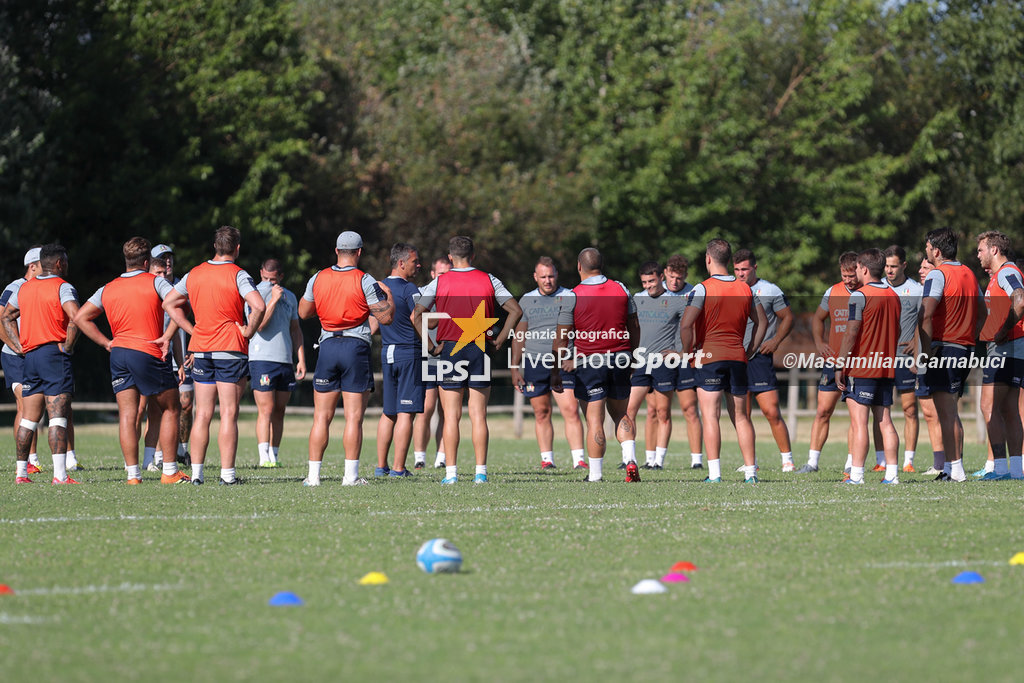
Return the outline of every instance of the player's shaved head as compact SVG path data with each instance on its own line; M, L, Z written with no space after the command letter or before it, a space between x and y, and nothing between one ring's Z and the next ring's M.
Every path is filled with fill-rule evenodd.
M857 263L867 269L871 277L876 280L881 280L884 273L885 265L885 257L880 249L872 248L863 251L858 254Z
M732 250L729 242L720 238L715 238L708 242L706 252L709 258L716 264L723 267L727 266L732 259Z
M126 271L141 269L146 269L150 254L151 244L149 240L142 237L136 236L125 242L122 249L126 267Z
M603 257L597 248L589 247L584 249L579 253L578 258L579 267L582 272L600 272L603 267Z
M551 257L547 256L540 256L535 265L535 273L538 266L548 267L554 270L557 275L557 267L554 261Z
M474 256L474 244L471 238L464 236L455 236L450 239L448 252L453 258L469 259Z
M68 255L66 248L58 243L43 245L40 251L40 265L43 270L52 273L57 266L61 261L67 263Z

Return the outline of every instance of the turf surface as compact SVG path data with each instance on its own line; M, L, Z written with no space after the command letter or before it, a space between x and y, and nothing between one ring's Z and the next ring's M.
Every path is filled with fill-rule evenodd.
M239 470L247 485L219 488L213 467L204 486L160 486L150 472L143 486L126 487L113 426L82 426L78 432L82 487L14 486L12 472L0 482L0 581L16 593L0 596L0 646L3 680L488 680L749 680L764 677L810 680L923 679L1019 680L1016 648L1024 635L1024 569L1007 563L1024 545L1024 533L1017 524L1024 487L1018 482L948 484L901 473L902 486L880 487L881 474L869 474L862 488L837 485L845 449L832 438L816 475L782 474L772 443L759 442L761 484L743 485L734 448L726 446L725 484L707 486L679 455L661 472L642 471L642 484L625 484L611 457L603 484L585 484L560 452L559 470L541 473L531 434L517 442L499 425L492 440L488 485L473 486L468 437L463 444L462 482L452 488L439 486L443 470L425 469L409 480L374 480L366 487L341 487L340 424L336 425L320 489L301 488L307 423L291 420L282 453L286 468L255 469L255 445L244 426ZM415 567L414 554L421 541L440 536L453 540L466 556L462 574L430 577ZM633 596L629 587L644 578L659 578L677 561L692 561L700 569L662 595ZM306 603L301 607L269 607L266 602L278 591L295 591ZM370 570L386 572L390 585L364 588L357 581ZM985 576L983 585L951 585L952 577L969 569ZM368 438L363 451L363 475L372 476L374 442ZM982 465L983 446L968 445L968 471ZM926 467L931 454L925 446L918 461Z

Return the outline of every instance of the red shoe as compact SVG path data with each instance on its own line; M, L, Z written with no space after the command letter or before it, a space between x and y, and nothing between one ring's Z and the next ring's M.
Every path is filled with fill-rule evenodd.
M541 466L541 470L555 469L557 468L554 462L546 461L542 461Z
M52 481L52 485L62 485L73 484L77 485L81 483L71 478L69 474L66 479L62 481L54 477Z
M844 483L850 480L851 476L849 472L844 472L842 482Z
M161 484L167 484L190 483L190 477L179 470L173 475L161 474Z
M579 460L574 467L574 469L589 469L589 465L586 461L582 460Z
M28 474L36 474L41 473L41 469L33 463L29 463L27 469Z
M874 472L884 472L885 470L885 465L881 464L876 464L872 470Z
M18 476L20 477L16 477L16 484L29 484L33 483L33 481L27 477L22 477Z
M913 465L911 464L906 464L902 469L903 472L908 473L915 473L916 471Z
M639 468L635 462L631 462L627 464L626 471L626 482L640 482L641 480L639 472Z
M142 484L142 480L139 478L129 478L131 479L127 479L126 484L129 485L138 485Z

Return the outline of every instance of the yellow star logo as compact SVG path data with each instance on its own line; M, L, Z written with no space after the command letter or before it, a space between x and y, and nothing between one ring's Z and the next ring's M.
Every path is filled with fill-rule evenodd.
M462 329L462 334L449 355L453 355L471 343L475 343L482 351L486 350L484 344L486 331L497 322L498 318L486 318L484 303L482 300L471 318L452 318L452 321Z

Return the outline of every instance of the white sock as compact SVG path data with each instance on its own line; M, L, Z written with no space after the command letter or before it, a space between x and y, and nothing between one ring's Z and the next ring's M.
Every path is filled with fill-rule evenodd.
M875 455L876 453L876 465L884 465L886 463L884 450L876 450Z
M655 456L655 465L662 466L664 465L664 461L667 454L667 448L661 447L656 447Z
M813 467L817 467L819 463L821 452L820 450L810 450L808 458L808 465Z
M757 465L753 465L751 466L744 466L744 475L745 479L749 479L756 476Z
M128 466L127 469L127 479L141 479L140 467L137 463L136 465Z
M270 462L270 446L269 442L259 442L258 445L259 462L261 465Z
M307 481L310 483L315 484L320 482L320 473L322 461L314 461L310 460L308 463L308 470Z
M426 459L426 452L422 451L414 451L414 463L425 463Z
M487 471L487 465L476 465L475 470L475 474L480 475L485 475L486 477Z
M898 466L895 464L890 465L886 463L885 478L887 480L896 480L898 477Z
M38 453L30 453L28 460L28 462L38 467L40 466L40 462L38 458Z
M785 452L781 453L782 463L785 464L792 464L793 462L792 452Z
M986 460L985 466L984 468L986 473L994 472L994 467L995 459L992 460Z
M154 462L156 466L161 466L163 461L163 454L162 450L157 449L154 454Z
M1009 469L1011 476L1017 478L1024 477L1024 470L1022 470L1022 466L1024 466L1024 459L1021 455L1009 456Z
M540 453L542 462L553 462L553 451L546 451Z
M271 462L274 463L278 462L279 455L279 451L280 447L278 446L272 446L269 453Z
M61 453L59 454L52 454L52 458L54 469L54 478L61 481L67 479L67 453Z
M74 449L68 449L66 456L66 467L73 468L78 464Z
M445 465L446 461L446 454L442 451L438 451L435 458L435 466L441 466Z
M627 440L621 442L622 462L626 464L632 461L635 461L635 440Z
M457 477L457 466L446 466L446 478L450 479Z
M224 481L229 483L235 481L236 475L235 468L222 468L220 474L220 478Z
M703 453L691 453L691 465L697 465L702 464L703 457Z
M359 475L358 471L359 469L359 460L351 460L345 459L345 468L344 481L355 481Z
M853 465L853 461L852 454L847 453L849 454L848 455L844 469L847 469L852 467Z
M719 479L721 476L721 463L720 459L708 459L708 477L711 479Z
M163 462L162 467L162 474L168 476L174 476L177 472L177 463L175 459L170 459Z
M156 447L150 447L146 446L148 447L144 447L144 456L142 464L142 468L148 468L148 466L154 462Z
M182 457L189 456L190 452L189 446L189 442L185 441L180 444L180 453Z
M914 450L906 450L904 454L904 466L912 465L914 460L915 452Z
M1009 469L1006 457L1004 458L994 459L994 473L1004 475L1009 473Z
M589 458L589 481L600 481L603 475L602 470L603 458Z
M18 460L16 465L17 469L16 476L20 478L27 478L28 474L28 461L22 461Z
M850 480L856 482L862 482L864 478L864 472L865 468L861 467L851 466Z
M949 462L948 460L944 462L943 468L943 472L948 475L950 475L952 470L952 466L950 460Z
M952 462L950 476L954 481L963 481L966 479L966 475L964 471L962 458Z
M654 464L656 456L656 451L645 450L645 465L651 466Z
M585 449L571 449L571 455L574 466L577 463L582 462L584 459Z
M192 481L203 481L203 472L204 464L199 464L193 463L191 467L192 471L191 477Z

